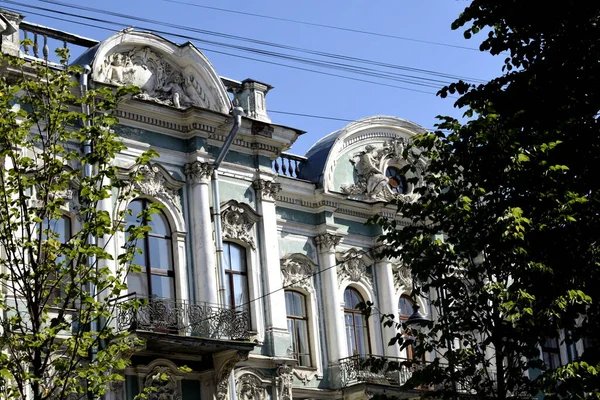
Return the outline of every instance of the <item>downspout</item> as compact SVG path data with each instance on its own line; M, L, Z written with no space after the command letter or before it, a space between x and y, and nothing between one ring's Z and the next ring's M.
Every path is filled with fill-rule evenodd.
M225 281L223 244L219 189L218 181L219 177L218 169L226 156L241 125L241 119L244 112L242 108L234 104L232 111L234 118L234 123L229 134L224 143L218 156L215 161L212 176L213 212L215 229L216 251L217 255L216 260L216 265L219 275L219 298L222 307L225 307L227 303L225 296L226 291L225 286ZM236 400L236 394L234 369L232 369L229 377L230 399Z
M226 156L241 125L241 118L244 113L243 109L238 106L234 106L232 113L234 117L234 123L229 134L226 139L214 164L214 169L212 175L213 213L215 228L216 251L217 255L216 260L219 277L219 299L222 307L227 304L225 296L226 291L225 286L225 273L223 267L225 264L224 260L223 247L222 227L220 206L219 185L219 175L218 170L222 162Z

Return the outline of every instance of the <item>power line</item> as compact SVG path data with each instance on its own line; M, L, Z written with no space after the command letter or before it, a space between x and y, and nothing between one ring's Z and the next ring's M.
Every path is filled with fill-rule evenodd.
M276 43L245 37L207 30L139 17L95 8L72 4L56 0L37 0L41 2L65 7L74 8L85 11L114 16L121 18L160 25L181 30L216 36L228 39L249 42L255 44L311 54L318 56L368 64L387 68L426 74L453 80L461 79L473 82L485 83L484 80L449 74L428 70L392 64L376 61L314 50ZM427 78L403 75L399 75L424 80L432 80ZM266 51L254 48L241 48L245 50L258 51ZM206 39L192 38L195 40L207 43ZM213 42L208 42L212 44L224 45L223 43ZM57 10L44 9L47 11L57 12ZM235 47L234 45L226 44L227 47ZM448 83L443 81L433 80L442 83ZM15 3L10 1L6 2Z
M182 1L172 0L162 0L162 1L212 10L229 13L249 16L267 19L287 22L304 25L356 33L367 35L390 38L394 39L434 45L467 50L480 52L481 51L477 48L450 44L405 37L381 33L330 25L297 20L285 18L240 11L220 8L216 7L196 4Z
M224 52L209 48L205 48L199 47L200 50L207 51L219 54L246 59L271 65L275 65L319 74L378 85L381 86L396 88L416 92L434 95L437 93L410 88L403 86L394 85L363 79L320 71L264 60ZM30 8L39 9L64 15L73 16L78 18L100 22L121 27L125 27L125 25L120 23L91 17L80 16L76 14L61 11L46 9L42 7L31 6L25 5L8 0L0 0L2 2L24 6ZM72 23L82 25L88 26L113 32L119 31L100 26L47 15L13 8L17 12L23 12ZM169 36L177 37L189 40L196 40L204 43L204 40L185 35L178 34L166 31L163 31L141 26L135 28L151 31ZM431 87L433 86L422 84L416 84L420 86Z

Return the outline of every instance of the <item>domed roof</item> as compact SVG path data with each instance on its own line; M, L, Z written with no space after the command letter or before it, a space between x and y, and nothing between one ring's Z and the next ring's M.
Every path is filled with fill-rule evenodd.
M426 131L423 127L405 119L388 116L372 116L351 123L342 129L333 132L320 139L310 148L306 154L307 159L300 172L299 178L316 183L327 190L335 191L339 190L333 182L336 166L343 157L349 158L348 154L368 144L381 145L386 141L397 139L407 139L418 133Z

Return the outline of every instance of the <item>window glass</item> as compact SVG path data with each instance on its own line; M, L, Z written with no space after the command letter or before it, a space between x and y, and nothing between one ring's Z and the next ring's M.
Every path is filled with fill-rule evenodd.
M400 319L405 320L409 318L413 313L414 312L413 305L410 299L404 295L400 298L398 307Z
M395 193L402 194L406 193L407 189L407 185L406 178L401 173L399 169L395 167L388 167L386 170L386 175L388 178L389 185L391 190Z
M229 306L234 307L245 307L248 302L248 287L246 261L246 251L242 246L232 243L224 243L223 250L224 248L225 270L226 280L225 284L226 288L226 296Z
M286 291L285 294L288 323L288 330L290 334L291 345L294 356L301 366L311 366L310 347L310 343L308 331L308 316L306 312L306 299L304 295L298 292L292 291Z
M160 212L151 216L152 220L138 219L137 215L149 207L150 203L147 199L136 199L128 205L133 214L127 217L127 224L139 224L151 227L151 231L145 234L143 238L137 239L136 246L142 253L135 252L133 263L142 267L141 273L128 273L128 289L130 293L134 292L140 295L155 298L176 298L171 235L171 231L167 220L164 214Z
M369 333L367 320L360 310L355 309L357 304L364 301L361 295L354 288L347 288L344 293L345 305L345 316L346 334L348 353L350 355L365 355L370 352Z
M558 341L556 338L548 338L542 345L542 357L544 362L549 369L553 370L557 368L561 365L560 352Z

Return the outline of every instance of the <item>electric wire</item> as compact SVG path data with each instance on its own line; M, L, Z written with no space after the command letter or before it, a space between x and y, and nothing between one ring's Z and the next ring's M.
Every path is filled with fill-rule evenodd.
M297 20L286 18L233 10L226 9L215 7L174 0L163 0L161 1L212 10L229 13L249 16L267 19L287 22L304 25L356 33L393 39L401 40L447 47L467 50L481 52L478 48L456 45L451 44L405 37L382 33L362 30L325 24Z
M433 95L437 93L397 85L393 85L375 81L336 74L280 63L224 52L210 48L202 47L198 47L199 50L239 58L246 59L271 65L275 65L298 70L301 70L313 73L341 78L356 81L368 83L381 86L401 89L419 93L423 93ZM53 19L60 20L80 25L88 26L113 32L120 32L117 30L82 22L70 20L64 18L49 16L45 14L37 13L16 8L9 8L5 7L6 9L18 12L27 12L33 15L38 15ZM84 17L73 14L60 11L54 11L60 14L67 15L71 15L76 17L113 25L120 27L126 26L120 23L90 17ZM178 37L189 40L195 40L196 38L185 35L143 27L137 28L150 31L168 36ZM0 0L2 2L16 3L9 0ZM19 4L19 5L27 7L39 8L40 7L30 6ZM420 86L426 86L421 84Z
M91 12L132 20L150 23L154 25L160 25L176 29L226 38L232 40L244 41L256 44L311 54L329 58L373 65L387 68L420 73L453 80L461 79L477 83L484 83L484 80L449 74L422 69L391 64L382 62L359 58L325 52L286 45L217 32L211 31L160 21L95 8L76 5L56 0L37 0L41 2ZM281 55L281 53L275 53L260 49L243 47L233 45L207 41L212 44L236 48L243 51L251 51L268 54L272 56ZM446 84L449 82L437 79L425 78L412 75L400 75L405 77L431 81ZM195 40L207 42L205 39L193 38ZM57 12L57 10L45 9L46 11ZM348 67L348 64L341 64L342 67ZM283 54L287 57L294 57L292 56ZM312 61L321 62L313 59Z

